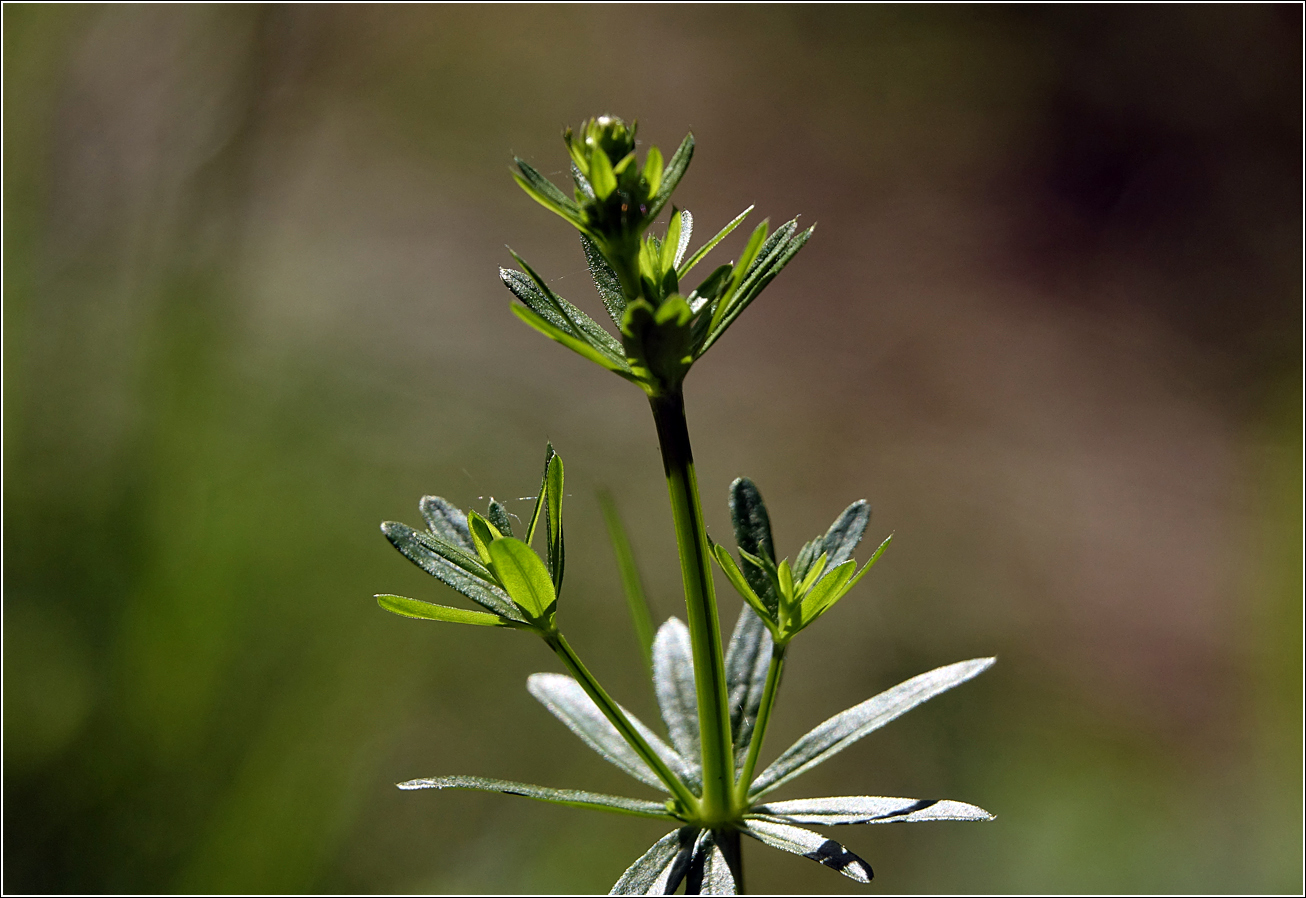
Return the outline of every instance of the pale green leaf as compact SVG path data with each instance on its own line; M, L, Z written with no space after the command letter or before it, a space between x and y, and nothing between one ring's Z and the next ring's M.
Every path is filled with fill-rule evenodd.
M865 883L872 879L873 872L869 864L842 845L820 834L788 824L768 820L746 817L743 823L743 832L772 847L814 860L858 882Z
M554 586L544 562L524 543L511 537L503 537L490 544L489 548L494 570L510 597L536 620L545 617L556 601Z
M683 880L700 830L687 826L670 833L660 839L625 871L609 893L613 895L669 895L674 893Z
M677 274L682 279L693 268L714 248L740 224L750 213L755 207L751 205L737 216L686 261L677 265Z
M752 813L781 819L790 823L816 825L872 824L898 822L918 822L942 820L975 821L986 821L994 819L988 812L976 806L956 801L862 796L842 796L825 798L810 798L768 803L751 807Z
M675 820L662 803L577 790L552 788L504 780L471 776L454 775L410 780L397 785L402 790L440 789L451 788L475 790L520 796L560 805L612 812L634 816Z
M653 680L655 693L661 714L670 735L672 745L685 760L688 768L695 774L699 773L700 736L697 698L690 633L684 623L672 616L659 628L653 646ZM695 791L700 784L700 777L695 776L695 781L687 784Z
M439 605L395 595L382 594L375 597L380 607L395 614L409 618L496 627L511 627L518 626L517 622L499 615Z

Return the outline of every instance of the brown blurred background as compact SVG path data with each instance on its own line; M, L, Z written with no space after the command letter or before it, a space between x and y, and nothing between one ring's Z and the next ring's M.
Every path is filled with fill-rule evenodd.
M903 718L807 776L780 797L855 793L960 798L995 812L995 824L847 828L838 835L875 865L877 891L1301 891L1301 8L1297 6L454 7L4 6L4 889L9 891L604 891L663 827L482 793L398 793L395 781L459 772L642 795L645 791L591 754L524 691L528 673L559 668L541 644L519 634L405 621L377 609L374 592L457 600L393 551L376 528L385 518L418 522L417 498L435 492L463 505L533 494L546 438L568 463L568 582L560 621L609 690L648 721L654 713L593 493L611 486L629 524L659 618L683 612L658 449L641 393L520 325L496 276L511 244L568 296L601 317L573 231L523 196L507 174L513 152L565 181L561 127L605 111L640 120L642 143L669 150L692 128L699 150L676 199L695 213L700 241L750 202L774 221L820 222L814 239L688 380L689 418L712 534L727 539L726 484L740 473L756 479L771 506L779 552L791 555L856 497L875 506L869 539L897 533L878 569L795 647L764 761L820 720L914 673L968 657L997 654L994 670ZM814 863L747 845L749 884L762 890L851 891L857 887ZM740 604L719 578L726 628Z

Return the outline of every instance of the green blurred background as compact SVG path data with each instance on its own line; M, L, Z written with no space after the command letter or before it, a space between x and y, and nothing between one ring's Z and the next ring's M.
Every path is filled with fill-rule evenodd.
M727 538L726 485L747 473L768 497L780 552L791 555L853 498L872 500L871 539L897 532L891 552L838 611L796 643L764 761L818 721L914 673L964 658L996 653L995 669L861 742L781 796L863 793L965 799L997 813L995 824L844 829L839 835L877 867L877 891L1301 891L1301 7L8 6L4 7L4 886L7 891L604 891L663 827L487 794L397 792L406 778L460 772L644 795L589 752L525 692L524 677L559 665L540 643L519 634L404 621L376 608L374 592L456 599L393 551L376 528L386 518L415 522L424 492L467 504L533 495L547 438L568 463L568 583L560 621L609 690L646 719L655 717L594 493L610 486L628 522L659 619L681 611L669 512L652 425L640 392L521 326L495 273L512 245L569 297L601 316L573 231L522 195L508 175L512 152L565 180L561 127L602 112L640 118L642 142L669 150L692 128L699 150L677 196L708 234L750 202L775 221L820 222L813 241L688 380L689 418L713 536ZM854 891L853 883L802 859L747 845L748 880L759 890ZM719 577L726 628L740 604Z

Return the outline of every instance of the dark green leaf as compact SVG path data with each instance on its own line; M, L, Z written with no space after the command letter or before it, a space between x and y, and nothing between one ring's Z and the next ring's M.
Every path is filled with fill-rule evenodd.
M743 826L743 832L772 847L814 860L858 882L865 883L872 879L873 872L869 864L840 844L817 833L784 823L746 817Z
M551 442L546 444L546 455L544 471L532 514L524 541L529 545L533 544L534 535L546 502L546 498L549 467L555 454Z
M487 518L500 532L504 536L510 537L514 535L512 530L510 517L505 506L496 500L491 498L487 511Z
M863 499L851 504L832 524L823 538L823 551L828 554L827 565L832 569L852 558L856 547L862 538L870 520L871 512L869 504Z
M469 552L474 552L474 547L469 534L465 513L441 497L435 496L425 496L420 500L419 508L431 532L440 540Z
M547 569L542 561L525 543L510 537L503 537L490 544L489 548L494 570L510 597L534 619L544 618L556 601L556 594Z
M562 510L564 482L563 464L560 456L555 455L546 473L548 487L546 491L547 499L545 513L547 545L548 568L555 592L560 595L563 581L565 554Z
M584 312L554 292L525 261L510 250L516 260L522 267L526 276L524 281L520 272L514 272L508 269L500 269L501 277L512 292L531 309L564 332L591 345L595 349L617 363L625 361L619 342Z
M652 669L652 648L654 637L651 612L627 533L611 497L607 492L600 492L598 496L610 539L612 543L625 595L640 648L651 673Z
M578 212L579 208L574 201L555 185L522 159L515 156L514 161L520 170L522 175L532 189L560 208L574 214Z
M682 264L678 264L677 269L678 276L682 279L694 267L750 214L754 207L751 205L737 216L686 261Z
M686 874L686 894L717 895L736 895L737 891L735 880L719 844L715 832L711 830L704 830L700 834L696 842Z
M604 305L615 324L619 327L626 307L626 299L618 277L596 244L588 236L581 234L581 240L583 249L593 281Z
M861 796L843 796L826 798L812 798L770 803L753 807L752 813L778 818L790 823L820 825L872 824L896 822L918 822L940 820L987 821L995 818L977 806L955 801Z
M512 305L511 309L519 318L533 328L570 349L579 355L629 380L636 380L624 358L620 361L615 361L589 344L564 332L531 310L523 306Z
M771 791L825 760L919 704L979 674L994 663L995 658L979 658L942 667L917 676L827 720L802 737L756 778L750 789L750 796L755 798Z
M747 478L739 478L731 484L729 504L737 545L742 551L775 564L775 555L768 512L756 485ZM778 597L775 586L763 571L752 565L742 566L742 572L755 593L770 608L778 607Z
M518 626L517 622L499 615L439 605L400 596L382 594L375 597L381 608L401 616L410 618L485 626L512 627Z
M714 315L714 321L709 334L702 342L698 351L699 356L706 352L721 336L753 300L788 263L814 232L814 226L797 234L788 240L767 266L743 284L737 293L731 296L728 305L724 304Z
M661 838L643 855L628 868L610 891L610 895L669 895L674 893L684 878L700 830L688 826L672 832Z
M684 759L690 770L697 774L699 770L700 743L698 709L691 642L687 627L677 618L671 617L659 628L653 647L653 682L658 705L671 738L671 744ZM695 777L695 781L687 784L695 791L701 783L701 777Z
M490 778L456 775L412 780L398 784L399 789L408 790L457 788L516 795L546 802L574 807L614 812L635 816L674 820L662 803L577 790L559 789Z
M387 522L382 525L382 531L395 547L407 558L425 571L493 613L515 620L524 620L520 611L504 591L496 586L470 574L433 551L419 536L418 532L404 524L396 522Z
M746 604L741 611L726 653L725 668L731 717L732 735L737 765L741 765L747 753L763 694L773 643L769 628L753 609Z
M485 565L474 553L475 549L469 552L449 544L428 532L413 530L412 534L414 538L431 551L476 577L489 582L493 582L493 576Z
M651 200L645 216L646 221L654 221L669 199L688 167L694 151L694 139L692 133L686 136L675 153L666 164L659 187Z

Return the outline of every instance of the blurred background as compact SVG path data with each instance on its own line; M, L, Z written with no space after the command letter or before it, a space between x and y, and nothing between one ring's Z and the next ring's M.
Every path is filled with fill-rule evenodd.
M565 182L564 126L605 111L641 121L640 140L669 152L691 128L699 147L676 200L696 215L699 242L749 203L774 221L820 222L815 238L688 379L689 415L711 534L729 542L726 485L751 475L769 501L779 553L791 555L857 497L876 509L867 539L897 536L875 573L795 647L763 762L822 719L919 671L995 653L995 669L877 732L777 797L856 793L964 799L997 813L994 824L848 828L835 833L876 867L875 891L1300 892L1302 884L1301 323L1301 8L1295 5L1142 7L4 6L4 888L9 891L603 892L665 827L482 793L399 793L395 781L458 772L646 796L585 748L525 692L526 675L560 666L541 644L521 634L402 620L375 607L378 591L462 604L394 551L376 528L383 519L419 523L418 497L438 493L465 507L497 496L526 513L548 439L567 460L568 583L560 618L572 642L617 697L648 721L656 719L594 491L611 487L628 523L658 618L684 613L659 454L643 394L516 322L495 272L513 246L566 295L602 319L573 230L525 197L508 176L514 152ZM749 843L746 873L754 889L840 892L858 887L820 866ZM717 579L727 630L740 601Z

